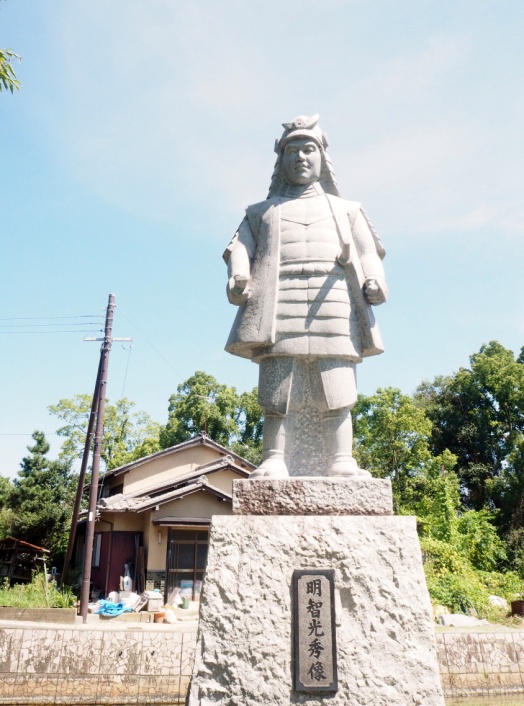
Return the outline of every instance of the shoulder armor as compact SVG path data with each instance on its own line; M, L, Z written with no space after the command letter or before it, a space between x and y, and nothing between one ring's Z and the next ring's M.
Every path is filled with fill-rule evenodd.
M254 236L257 240L262 219L265 214L271 207L280 203L280 197L272 197L260 202L250 205L246 209L246 214Z

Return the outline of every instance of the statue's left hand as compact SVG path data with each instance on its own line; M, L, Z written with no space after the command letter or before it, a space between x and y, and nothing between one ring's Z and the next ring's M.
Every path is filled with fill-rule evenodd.
M230 278L227 289L229 302L236 305L240 305L246 302L250 295L249 282L250 278L249 275L238 274Z
M385 302L387 298L387 288L386 283L377 278L368 278L364 285L364 292L368 302L373 305L379 305Z

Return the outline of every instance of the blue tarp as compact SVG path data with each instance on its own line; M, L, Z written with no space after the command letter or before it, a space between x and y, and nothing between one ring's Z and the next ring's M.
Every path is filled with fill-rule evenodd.
M113 617L115 617L125 612L132 612L132 608L129 606L121 602L116 604L106 600L100 599L94 612L97 613Z

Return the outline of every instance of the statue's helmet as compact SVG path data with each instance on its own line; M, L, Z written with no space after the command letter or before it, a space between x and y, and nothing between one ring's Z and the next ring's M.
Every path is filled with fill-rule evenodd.
M297 116L292 122L282 124L284 131L280 139L275 141L275 151L278 155L282 153L286 144L294 139L303 138L310 139L317 143L321 150L327 148L327 138L318 125L319 114L313 116L309 117L302 115Z
M339 196L338 189L330 159L327 152L328 142L327 137L318 124L319 114L310 117L303 115L296 116L291 122L282 124L284 131L281 137L275 140L275 150L277 158L269 191L268 198L283 193L287 186L282 166L281 158L286 145L294 139L305 138L310 139L316 143L320 149L322 160L322 166L319 181L326 192Z

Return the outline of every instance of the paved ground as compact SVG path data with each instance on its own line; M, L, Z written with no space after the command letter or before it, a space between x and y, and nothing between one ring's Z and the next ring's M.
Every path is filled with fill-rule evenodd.
M146 621L149 616L145 613L126 613L116 618L105 619L96 614L88 614L86 624L82 622L81 616L77 616L76 623L64 623L14 620L0 620L0 627L7 628L60 629L68 630L75 629L123 631L129 630L160 631L166 632L187 633L196 632L198 624L198 610L190 610L175 609L175 614L177 618L177 622L171 624L166 622L160 623Z
M486 624L482 624L474 626L454 627L446 627L435 625L435 633L483 633L506 632L516 632L520 633L524 632L524 626L508 626L497 623L490 623Z

